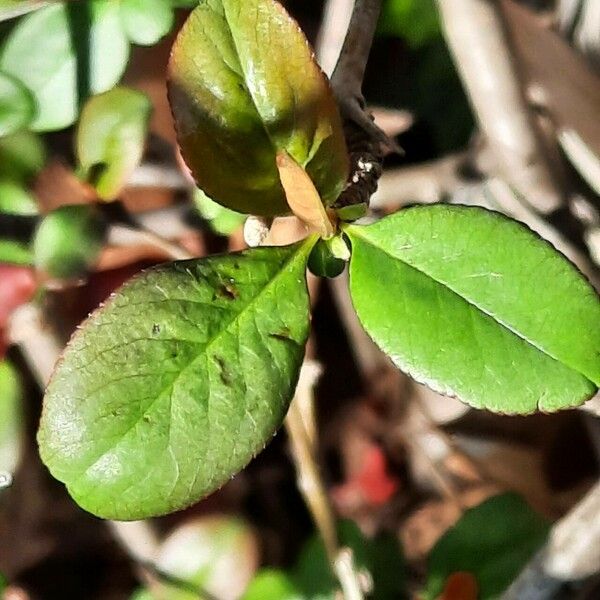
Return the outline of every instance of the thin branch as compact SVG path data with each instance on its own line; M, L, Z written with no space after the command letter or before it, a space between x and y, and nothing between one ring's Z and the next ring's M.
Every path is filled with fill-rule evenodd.
M437 0L445 36L470 99L480 126L494 153L503 175L527 200L535 210L543 214L551 213L565 203L563 193L557 182L546 151L542 144L526 100L498 3L487 0Z

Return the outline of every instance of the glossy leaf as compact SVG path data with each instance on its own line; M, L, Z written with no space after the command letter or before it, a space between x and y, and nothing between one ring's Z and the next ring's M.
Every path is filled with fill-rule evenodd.
M372 539L366 539L353 521L341 521L338 525L338 536L340 544L350 548L353 552L354 565L360 571L367 570L373 581L373 590L369 597L374 600L400 600L406 596L404 570L404 562L398 541L388 534L382 534ZM295 580L302 593L308 598L319 598L319 600L334 600L339 589L339 585L329 566L324 546L320 536L315 535L305 545L300 554L295 572Z
M529 507L523 499L514 493L507 493L490 498L479 505L466 511L456 525L440 538L428 557L428 571L426 587L423 594L424 600L435 600L442 591L449 577L456 572L472 573L477 581L480 600L491 600L499 597L510 584L533 555L544 544L549 528L549 523Z
M222 515L212 515L188 521L174 530L161 545L156 561L156 565L160 571L186 584L186 590L180 585L169 585L168 580L156 585L155 592L162 600L196 600L204 596L203 591L212 598L239 598L250 582L257 568L258 562L258 541L253 531L247 523L239 518Z
M35 234L33 244L34 259L36 267L53 278L60 279L78 278L84 276L95 263L103 246L106 228L105 222L93 207L89 205L70 205L57 208L43 218Z
M11 134L28 125L34 117L35 109L34 99L28 89L16 78L1 72L0 73L0 137Z
M337 235L328 239L319 239L315 245L309 257L308 266L311 272L315 275L321 277L334 278L338 276L343 272L350 257L350 252L346 243L341 235Z
M155 44L172 29L174 19L174 15L170 0L120 0L120 6L121 20L126 34L133 43L146 46Z
M134 519L171 512L189 505L218 488L248 463L281 424L294 391L308 333L308 298L305 279L306 260L314 239L293 246L255 249L241 253L167 264L144 272L130 281L88 319L71 340L47 390L39 435L41 456L55 477L66 483L71 494L84 509L107 518Z
M9 180L21 182L26 182L39 172L45 163L46 157L45 148L40 136L28 131L21 131L6 137L0 137L0 177L4 180Z
M23 17L11 32L0 54L0 69L17 78L32 92L37 105L37 114L31 125L32 130L43 131L59 129L69 126L74 122L82 96L91 93L100 93L114 86L121 77L128 59L129 46L121 25L119 14L119 3L95 0L87 2L56 3Z
M12 473L17 466L20 458L24 424L21 405L21 389L16 370L9 362L0 360L0 471Z
M291 577L283 571L269 568L266 568L259 571L248 587L241 600L304 600L306 597L300 593Z
M312 51L299 27L275 0L205 0L193 11L178 35L170 61L169 94L182 154L199 186L212 199L236 211L259 215L275 215L289 212L276 167L276 154L284 149L309 174L325 204L329 205L337 198L347 179L348 163L340 118L328 82L313 58Z
M92 97L83 108L77 134L76 144L78 160L82 168L82 174L95 185L98 195L105 200L110 200L116 197L130 175L142 158L152 106L147 96L141 92L123 87L118 87L100 95Z
M475 407L506 413L550 412L580 404L592 396L600 382L600 299L585 278L560 254L526 227L497 213L474 207L440 205L407 209L367 226L347 226L345 230L353 243L350 271L351 296L360 320L372 338L402 370L441 393L457 397Z
M210 199L202 190L196 188L193 198L195 206L200 214L210 225L213 230L217 233L224 236L229 236L241 227L247 216L224 207Z

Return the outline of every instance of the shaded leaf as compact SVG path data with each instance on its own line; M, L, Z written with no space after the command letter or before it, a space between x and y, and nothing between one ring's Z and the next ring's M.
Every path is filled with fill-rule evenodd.
M254 533L247 523L236 517L214 515L197 519L185 523L173 531L161 545L156 562L158 569L186 585L186 589L181 585L170 585L166 582L159 584L156 591L162 600L195 600L204 596L201 591L207 592L216 598L239 598L253 576L258 564L258 542Z
M383 5L378 27L379 33L398 36L404 38L412 48L418 48L433 40L441 37L441 27L437 9L434 0L386 0Z
M119 14L119 3L94 0L89 2L57 3L41 9L22 18L10 33L0 55L0 69L17 78L32 92L37 105L37 114L31 125L32 130L45 131L64 128L73 123L76 117L81 93L100 93L114 86L120 78L126 66L129 52L128 42L122 29ZM87 39L90 45L83 50L74 44L85 44ZM77 25L86 30L70 31ZM78 60L85 63L77 65ZM82 75L88 80L83 82Z
M0 137L0 178L14 181L25 182L29 180L42 169L46 159L46 153L45 148L40 136L28 131L21 131L6 137Z
M283 149L307 171L325 204L329 205L337 198L347 179L348 163L340 118L328 82L313 58L312 51L299 27L275 0L206 0L193 11L178 35L170 60L169 94L182 154L199 186L214 200L239 212L269 216L289 212L276 167L276 153Z
M133 43L146 46L155 44L172 29L174 19L174 15L170 0L120 0L120 6L121 20L126 34Z
M350 276L351 295L360 320L369 334L402 370L441 393L457 397L475 407L507 413L529 413L538 409L549 412L581 404L593 395L600 380L600 302L593 288L570 262L526 227L497 213L474 207L440 205L407 209L367 226L347 226L345 230L353 243Z
M388 534L382 534L372 539L366 539L353 521L340 521L338 525L338 536L340 545L352 548L354 564L358 570L368 570L373 580L373 590L369 598L377 600L399 600L406 596L404 585L404 562L398 541ZM305 596L322 600L334 600L339 585L329 566L324 546L320 536L315 535L305 545L300 554L295 572L295 576L298 587Z
M76 144L78 160L82 168L82 176L92 180L100 197L106 200L115 199L128 178L142 158L152 106L150 101L144 93L128 88L118 87L91 98L83 108L77 134Z
M17 79L0 71L0 137L11 134L28 125L34 117L35 111L35 106L33 98L28 89Z
M103 246L106 228L104 221L92 205L66 205L56 209L43 218L34 236L33 247L34 261L37 268L45 272L53 278L62 279L78 278L86 274L96 261Z
M54 476L66 483L71 494L84 509L106 518L133 519L166 513L188 506L222 485L260 451L281 424L294 391L308 333L308 298L304 274L313 239L289 247L259 248L237 254L170 263L145 271L124 286L90 317L72 338L47 389L39 434L40 454Z
M521 497L513 493L507 493L490 498L479 505L466 511L456 525L441 537L429 555L427 583L424 592L424 600L434 600L443 590L448 578L456 572L466 572L475 576L479 589L479 600L491 600L499 597L545 540L549 529L549 523L529 507Z

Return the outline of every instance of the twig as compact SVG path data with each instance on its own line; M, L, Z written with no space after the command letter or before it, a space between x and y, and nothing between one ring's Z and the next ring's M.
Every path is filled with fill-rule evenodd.
M526 199L536 211L546 215L559 208L564 202L563 194L552 173L546 153L527 105L497 2L485 0L437 0L442 20L444 33L469 96L480 126L495 155L503 175Z
M108 236L108 242L113 245L122 246L134 246L142 244L149 244L159 249L167 254L172 260L181 260L193 258L191 254L181 246L159 235L153 231L144 229L140 229L124 224L111 224Z
M344 125L347 144L350 155L350 177L346 188L335 204L339 207L363 203L368 204L371 196L377 187L377 182L381 174L381 162L386 151L400 151L397 146L374 122L372 116L368 113L362 91L362 83L381 7L381 0L355 0L349 25L339 58L331 78L331 85L339 106Z
M352 14L353 0L327 0L323 12L323 16L315 47L315 51L318 62L325 73L330 76L335 68L336 62L339 57L349 23Z

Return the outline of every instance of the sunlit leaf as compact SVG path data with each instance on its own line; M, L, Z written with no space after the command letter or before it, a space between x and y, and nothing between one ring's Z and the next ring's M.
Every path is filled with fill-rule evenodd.
M479 600L492 600L499 597L545 540L549 529L549 523L529 507L523 499L514 493L507 493L490 498L479 505L466 511L459 521L437 543L429 555L427 581L423 596L424 600L435 600L442 591L449 577L455 572L465 572L474 575L479 587Z
M284 418L297 381L309 328L308 299L305 277L306 261L314 240L310 239L289 247L259 248L236 254L166 264L144 272L119 290L85 322L73 337L47 389L38 440L42 458L56 478L66 483L71 494L84 509L106 518L133 519L166 513L188 506L218 488L252 459L263 448Z
M0 471L12 473L17 466L20 458L23 432L23 423L21 389L16 370L9 362L0 360Z
M199 186L215 201L240 212L261 215L275 215L289 212L276 167L276 153L284 149L308 173L325 204L329 205L336 199L345 184L348 166L340 118L328 82L314 60L311 49L299 27L275 0L205 0L193 11L178 35L170 61L169 94L182 154Z
M125 32L133 43L146 46L155 44L172 29L174 16L170 0L120 0L120 6L121 18Z
M93 0L88 2L56 3L23 17L12 30L0 53L0 69L17 78L32 92L37 105L37 114L31 125L32 130L45 131L64 128L73 123L77 115L79 103L89 94L102 92L114 86L120 78L126 66L129 50L128 42L121 25L119 13L119 3Z
M220 235L229 236L241 227L247 216L231 210L213 201L199 189L195 189L193 198L196 208L201 215L210 225L213 230Z
M275 569L266 568L259 571L248 587L241 600L303 600L307 597L300 593L292 578L283 571Z
M114 199L118 194L130 175L142 158L152 106L147 96L141 92L123 87L118 87L100 95L92 97L83 108L76 138L77 157L82 168L82 175L93 183L100 197L107 200Z
M528 413L538 410L549 412L578 405L593 396L600 381L600 306L598 295L577 269L547 243L524 226L497 213L474 207L438 205L409 208L368 226L349 226L344 229L351 240L350 287L354 305L365 330L402 370L441 393L457 397L475 407L507 413Z

